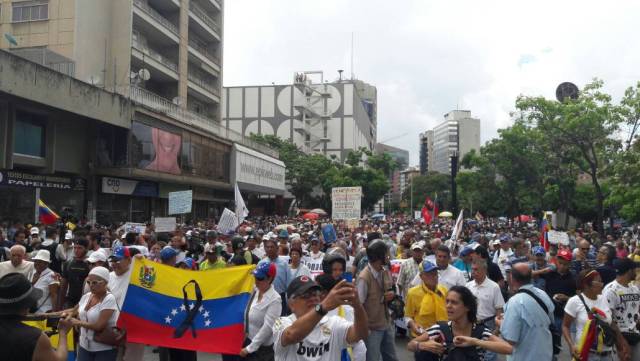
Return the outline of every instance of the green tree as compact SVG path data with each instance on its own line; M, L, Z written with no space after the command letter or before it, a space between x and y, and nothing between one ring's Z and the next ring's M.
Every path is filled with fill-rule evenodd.
M412 186L406 188L402 196L402 200L406 201L409 204L411 200L411 190L413 190L413 203L414 209L412 210L420 210L427 196L433 200L437 197L441 211L449 208L451 203L450 196L451 183L450 180L451 179L450 175L434 172L429 172L423 176L416 176L411 179Z
M613 168L613 175L611 181L611 195L608 204L614 207L618 207L618 213L626 220L632 222L636 222L640 221L640 187L638 186L640 183L640 142L634 142L629 149L619 155Z
M611 96L601 91L604 82L595 80L583 88L577 99L567 99L563 102L546 99L542 97L519 97L516 102L517 109L522 111L523 119L536 127L551 144L564 144L580 155L575 164L581 171L589 176L594 189L596 200L596 215L594 219L594 226L602 235L603 231L604 205L606 194L602 186L602 179L606 174L617 151L620 147L620 141L614 137L619 128L621 121L620 108L611 103Z

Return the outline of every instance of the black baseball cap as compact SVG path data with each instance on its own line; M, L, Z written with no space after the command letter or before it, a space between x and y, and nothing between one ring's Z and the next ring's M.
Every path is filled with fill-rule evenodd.
M640 267L640 263L635 262L632 260L627 258L624 258L620 259L615 259L613 263L613 267L615 268L618 275L622 275L631 270L633 270Z
M320 285L319 285L308 276L299 276L294 279L290 284L287 289L287 297L292 298L303 295L308 291L314 289L321 291L322 289Z

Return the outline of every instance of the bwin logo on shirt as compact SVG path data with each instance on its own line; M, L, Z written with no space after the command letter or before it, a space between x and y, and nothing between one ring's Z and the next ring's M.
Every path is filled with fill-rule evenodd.
M302 343L299 343L299 346L297 350L297 354L299 355L303 355L304 357L305 353L307 357L318 357L322 356L324 352L329 352L330 348L330 344L328 343L326 344L320 343L320 345L315 347L304 346Z

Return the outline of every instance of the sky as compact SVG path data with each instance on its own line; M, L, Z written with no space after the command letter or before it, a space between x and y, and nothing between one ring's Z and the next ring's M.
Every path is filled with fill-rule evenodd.
M640 11L640 1L532 1L392 0L226 0L225 4L224 33L224 86L282 84L290 84L296 71L323 70L327 80L338 79L338 69L343 69L348 77L351 73L351 39L353 33L354 77L376 86L378 91L378 141L410 151L411 165L419 164L419 134L441 122L445 113L455 109L465 109L481 120L481 143L497 137L497 130L511 125L511 113L518 95L555 97L555 89L561 82L570 81L581 87L595 77L605 80L605 90L618 99L626 88L640 81L640 28L636 19Z

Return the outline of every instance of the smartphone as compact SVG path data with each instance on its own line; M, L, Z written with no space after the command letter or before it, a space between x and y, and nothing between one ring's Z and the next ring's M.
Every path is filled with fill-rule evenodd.
M46 327L48 328L57 329L61 316L48 316L46 320Z
M343 279L344 279L348 282L352 283L353 281L353 275L349 272L347 272L343 274Z

